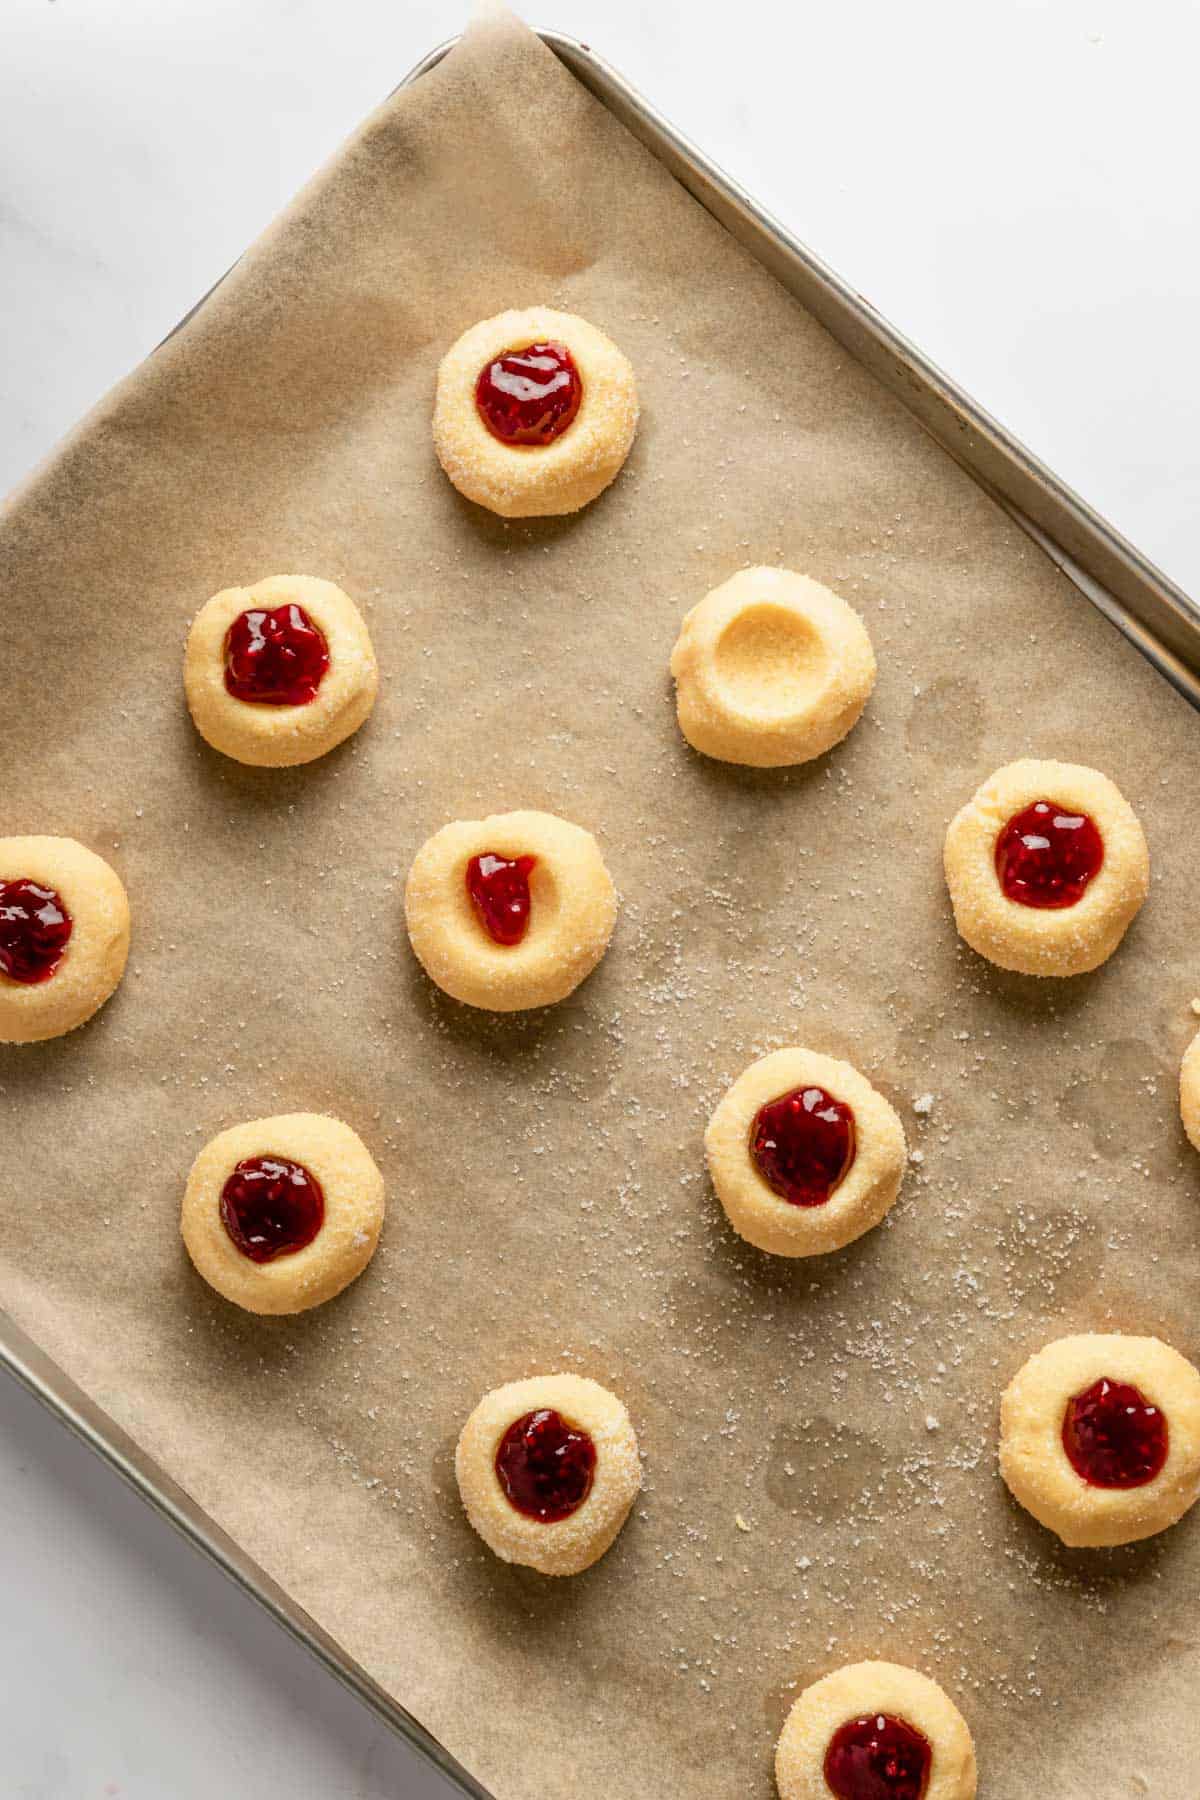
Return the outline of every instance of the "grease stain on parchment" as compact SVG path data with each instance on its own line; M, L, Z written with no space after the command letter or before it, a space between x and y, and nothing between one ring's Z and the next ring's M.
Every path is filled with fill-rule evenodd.
M957 766L969 766L981 749L988 714L979 685L971 677L943 675L920 688L909 711L905 732L908 749L935 758L952 758Z

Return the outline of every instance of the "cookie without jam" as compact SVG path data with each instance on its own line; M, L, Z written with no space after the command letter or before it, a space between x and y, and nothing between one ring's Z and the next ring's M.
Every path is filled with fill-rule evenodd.
M712 591L686 615L670 658L680 729L693 748L717 760L759 767L794 765L818 757L847 736L862 714L874 686L877 668L870 639L858 614L835 593L810 578L782 568L758 567L742 571Z

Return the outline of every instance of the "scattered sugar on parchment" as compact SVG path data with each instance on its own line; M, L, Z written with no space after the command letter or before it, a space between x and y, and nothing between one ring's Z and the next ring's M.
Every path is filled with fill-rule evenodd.
M386 1341L394 1356L416 1352L412 1370L372 1364L370 1331L345 1343L344 1320L311 1313L302 1328L321 1358L256 1345L257 1361L296 1384L297 1417L327 1437L341 1478L391 1512L415 1556L422 1546L484 1592L488 1629L520 1646L529 1633L521 1598L494 1607L491 1554L466 1536L454 1491L453 1436L506 1343L515 1374L541 1361L596 1376L629 1398L649 1446L642 1496L622 1557L645 1558L645 1600L622 1621L634 1655L701 1692L753 1766L768 1751L758 1709L765 1696L791 1694L831 1621L830 1654L847 1653L866 1620L897 1643L918 1639L956 1679L1003 1710L1038 1697L1023 1606L970 1618L951 1595L965 1537L997 1559L1001 1588L1023 1599L1044 1589L1100 1616L1114 1606L1114 1574L1069 1570L996 1504L994 1401L1025 1324L1077 1303L1096 1278L1100 1177L1126 1174L1086 1106L1102 1047L1077 1015L1049 1009L1032 1040L1037 1101L1052 1109L1049 1068L1067 1070L1065 1179L1081 1189L1022 1197L999 1168L974 1178L976 1130L991 1106L1015 1121L1025 1088L1011 1077L1025 1033L966 973L930 1008L899 980L884 897L865 859L831 870L797 844L777 888L764 889L754 862L768 799L754 789L718 873L694 860L649 795L691 805L684 764L643 707L611 694L646 746L646 805L634 822L670 879L622 902L623 951L571 1007L529 1019L470 1020L422 986L417 1024L346 977L319 983L321 1004L373 1009L363 1052L370 1099L392 1093L395 1057L409 1053L437 1071L447 1117L470 1145L503 1118L502 1152L479 1185L480 1208L499 1242L445 1238L405 1175L411 1107L374 1111L381 1148L393 1158L432 1293L411 1304L395 1294ZM905 1092L926 1148L909 1153L921 1188L925 1158L937 1164L937 1230L928 1256L882 1255L780 1270L733 1239L703 1171L700 1134L720 1095L751 1058L795 1039L801 1010L837 1036L842 1013L864 1030L886 1012L874 1066ZM525 762L486 740L491 706L506 703L514 668L472 688L464 709L483 801L525 767L570 799L582 735L552 708L553 687L530 661L539 725ZM362 929L361 967L376 967L372 936L395 903L410 852L353 884L335 795L324 892L340 902L346 940ZM870 787L830 767L808 796L863 821ZM233 1054L284 1103L290 1072L251 1029ZM903 595L880 599L869 567L846 572L885 635L910 617ZM787 1013L766 1028L744 1014L738 994L767 982ZM700 1437L712 1485L700 1498L679 1475ZM411 715L429 724L438 691L421 657ZM553 548L520 522L501 527L525 562ZM434 808L440 796L399 766L373 772ZM505 616L533 626L514 555ZM205 1030L181 1068L219 1082ZM773 1347L768 1376L747 1389L742 1358ZM611 1314L628 1295L630 1344L610 1348ZM698 540L716 558L709 521L679 541L681 572ZM387 1243L353 1304L384 1291ZM535 1254L548 1291L531 1291L517 1250ZM1046 1647L1037 1673L1053 1709L1058 1675ZM921 984L939 981L933 947L915 951ZM588 1230L558 1235L559 1200ZM897 1529L912 1549L910 1580L893 1552ZM906 1235L922 1221L906 1198L895 1211ZM577 602L589 598L560 558L556 570ZM733 1551L722 1518L757 1541ZM332 923L323 909L303 929L322 937ZM1035 1060L1042 1038L1056 1041L1047 1067ZM633 1394L628 1364L647 1345ZM922 1072L944 1084L934 1093L916 1089ZM279 881L262 891L280 918ZM1129 1234L1114 1234L1108 1255L1129 1249ZM661 1340L677 1362L659 1362L650 1347ZM862 932L837 916L849 899ZM683 1375L696 1407L677 1406ZM388 1389L405 1387L399 1416Z

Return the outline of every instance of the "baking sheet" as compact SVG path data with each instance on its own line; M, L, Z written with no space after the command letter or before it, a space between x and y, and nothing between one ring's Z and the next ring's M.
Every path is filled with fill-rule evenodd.
M521 27L482 23L435 72L378 112L176 339L103 404L10 509L0 539L6 659L0 738L6 831L67 831L111 857L131 889L136 937L125 987L92 1025L60 1044L0 1050L6 1195L0 1215L0 1301L110 1414L503 1800L591 1793L769 1794L772 1743L795 1686L858 1654L915 1662L946 1682L976 1729L987 1795L1192 1794L1197 1522L1126 1552L1066 1552L1008 1502L994 1472L995 1401L1011 1370L1046 1337L1093 1326L1157 1331L1196 1357L1196 1176L1174 1116L1174 1074L1200 978L1188 907L1189 799L1197 773L1195 716L981 493ZM1156 866L1152 897L1122 952L1098 974L1048 989L990 970L957 947L938 871L944 820L993 765L1031 751L1106 767L1142 813ZM638 368L646 415L628 470L578 519L505 525L459 501L435 468L426 427L437 356L476 317L535 300L577 309L613 334ZM613 950L573 999L538 1016L485 1019L437 995L407 954L399 893L414 848L446 818L522 804L550 807L596 830L625 902ZM700 1137L710 1106L753 1054L795 1040L853 1058L899 1106L921 1157L888 1224L835 1258L784 1268L730 1236L703 1178ZM242 1318L202 1287L177 1242L178 1197L198 1145L233 1120L296 1106L339 1113L364 1134L389 1179L389 1224L372 1270L329 1308L295 1321ZM764 774L701 762L677 738L665 663L683 610L739 565L777 559L827 580L863 611L881 659L877 695L852 739L812 768ZM217 587L292 567L340 580L366 611L384 674L377 714L355 741L308 770L241 770L193 736L177 677L186 622ZM551 1365L590 1372L628 1400L646 1455L646 1495L611 1555L569 1584L502 1567L460 1517L449 1454L460 1422L484 1386Z

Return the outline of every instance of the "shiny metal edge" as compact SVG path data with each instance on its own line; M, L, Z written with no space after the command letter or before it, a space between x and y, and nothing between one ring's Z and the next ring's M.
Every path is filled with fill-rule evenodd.
M1193 705L1200 709L1200 607L892 327L873 307L756 202L586 45L557 32L537 33L557 57L796 298L884 385L1023 528L1085 596L1110 619ZM172 1526L469 1800L493 1800L492 1796L293 1599L0 1308L0 1364ZM452 38L432 49L397 85L405 88L435 69L458 39ZM220 281L178 322L172 337L203 305Z
M1073 584L1117 627L1191 704L1200 710L1200 606L918 350L859 294L706 156L589 47L559 33L538 33L565 66L673 173L682 185L823 324L841 345L911 412L929 433L1046 552ZM453 41L432 50L408 79L416 79L438 65Z
M336 1679L438 1771L467 1800L493 1800L492 1796L407 1710L396 1701L151 1458L18 1326L8 1313L0 1309L0 1365L34 1397L44 1404L67 1428L242 1591L269 1614Z

